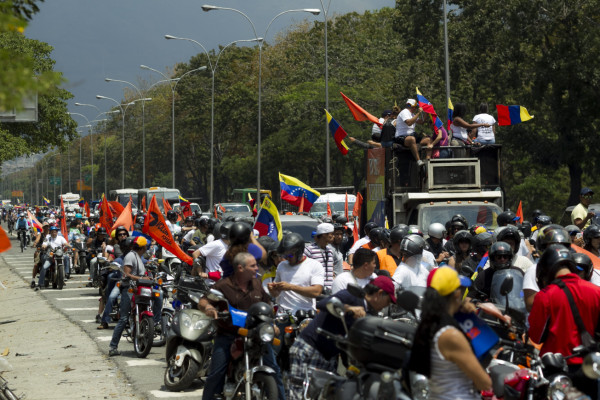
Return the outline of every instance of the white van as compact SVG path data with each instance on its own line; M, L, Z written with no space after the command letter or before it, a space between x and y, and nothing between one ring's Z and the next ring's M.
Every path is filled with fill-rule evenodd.
M309 213L309 215L315 218L319 218L327 215L327 203L329 202L330 207L333 214L344 215L345 211L346 194L328 193L320 196L313 205ZM356 196L352 194L347 194L348 202L348 213L351 214L356 200Z

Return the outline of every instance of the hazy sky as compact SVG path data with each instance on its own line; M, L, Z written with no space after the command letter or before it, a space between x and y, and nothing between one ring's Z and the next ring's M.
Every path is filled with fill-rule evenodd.
M189 42L163 39L165 34L196 39L209 50L239 39L249 39L254 37L250 24L243 16L232 11L218 10L203 12L201 8L204 3L237 9L245 13L254 23L258 36L262 38L270 20L282 11L301 8L321 8L320 0L110 0L47 0L40 4L40 12L34 16L26 31L28 37L49 43L54 49L52 56L56 62L55 69L62 72L68 81L64 87L75 95L69 102L69 111L83 113L91 120L96 117L97 111L89 107L76 107L75 102L94 104L105 112L115 104L107 100L97 100L95 96L99 94L121 101L125 84L103 81L106 77L128 81L137 85L139 77L153 82L163 79L157 74L140 68L141 63L164 72L178 62L187 62L192 55L199 53L201 49ZM394 6L395 0L330 0L329 16L353 11L360 12ZM323 20L323 15L316 16L306 13L289 13L277 18L269 29L266 41L272 42L278 33L303 20ZM85 124L80 117L74 119L81 125ZM327 8L327 0L322 1Z

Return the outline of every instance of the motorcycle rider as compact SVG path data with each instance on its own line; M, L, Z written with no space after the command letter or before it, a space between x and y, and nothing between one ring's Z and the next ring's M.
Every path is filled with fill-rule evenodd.
M513 266L520 268L525 273L533 264L531 260L520 251L525 241L522 239L518 229L514 225L510 225L496 229L494 235L497 241L507 242L511 247L514 253L513 262Z
M371 250L360 248L355 252L354 259L355 265L351 271L345 271L337 276L334 280L332 286L332 295L347 288L348 284L352 283L362 287L366 286L370 282L378 276L375 273L377 254Z
M468 230L468 223L465 217L460 214L455 214L449 222L449 236L453 238L456 233L463 230ZM444 246L446 251L450 254L454 254L458 251L455 247L455 242L452 240L448 240Z
M28 222L23 213L20 213L18 218L15 223L15 229L17 232L17 237L19 241L21 237L21 234L25 235L26 241L27 239L27 234L26 234L28 227Z
M90 250L87 256L87 260L90 270L90 275L89 279L90 281L87 285L87 287L92 287L95 277L97 262L98 262L97 257L92 258L92 252L97 252L96 255L106 257L105 250L108 243L107 236L107 229L101 226L96 228L96 231L94 237L89 237L87 241L87 246Z
M124 277L120 284L121 299L119 312L120 316L119 320L116 325L109 346L109 356L116 356L121 354L118 349L118 345L123 331L128 321L129 315L131 311L131 303L132 293L127 292L132 281L138 281L145 275L146 271L141 256L145 253L148 242L146 238L142 236L137 236L133 241L131 251L128 252L123 261L123 273Z
M354 243L348 252L347 261L351 266L353 262L353 255L357 249L370 242L369 233L370 231L379 226L374 222L367 222L364 227L364 233L365 235Z
M591 224L583 231L584 249L590 252L597 257L600 256L600 225Z
M491 295L491 288L494 272L505 269L512 269L518 271L521 275L524 275L523 270L513 265L513 261L514 253L512 248L507 242L500 241L493 244L489 251L489 261L490 267L485 269L479 269L477 276L473 283L473 287L477 289L469 292L469 297L476 298L485 301L489 299Z
M198 261L193 264L192 275L198 276L203 273L211 274L211 279L216 280L220 279L222 272L220 263L229 247L229 231L234 222L227 222L215 225L214 233L219 239L206 244L193 252L193 259Z
M229 229L229 247L220 263L223 278L233 274L233 270L232 261L236 254L240 252L247 252L253 255L258 262L265 259L267 254L264 249L253 235L251 226L247 223L243 222L234 222Z
M446 233L445 225L436 222L431 224L428 228L428 234L429 236L426 240L429 246L430 250L433 254L435 258L436 263L439 264L446 260L450 258L450 254L444 247L445 244L444 237Z
M537 343L543 343L540 354L551 353L559 353L566 357L570 356L574 348L580 345L585 341L581 338L587 335L593 339L600 319L600 288L589 282L580 278L577 274L576 264L569 249L561 245L550 245L543 253L537 265L536 278L540 291L536 294L529 317L529 337ZM581 357L566 358L569 369L569 375L576 387L595 400L598 394L598 381L586 378L580 369L583 361ZM585 329L584 333L579 329Z
M317 368L333 372L337 370L337 356L342 352L336 347L335 342L317 333L317 327L329 332L342 335L346 334L342 321L328 312L326 306L329 298L321 300L317 305L318 314L300 334L290 349L290 357L291 365L287 381L286 396L287 400L301 400L303 391L302 383L305 376L306 368ZM396 299L393 280L386 276L378 276L367 284L364 288L365 295L364 299L358 298L346 290L342 290L332 295L343 302L346 315L344 319L349 329L354 321L369 314L374 315L392 303L396 303ZM361 249L374 257L373 251L366 249ZM360 254L357 249L356 258Z
M277 252L278 242L269 236L262 236L257 239L267 253L267 256L265 260L258 263L262 271L261 279L263 288L269 294L268 285L270 283L275 281L277 266L283 259L279 253Z
M40 249L42 244L46 239L49 235L49 231L50 225L45 220L42 224L42 231L37 234L33 245L36 249L34 256L34 265L32 273L32 277L31 288L35 288L35 278L39 271L40 266L43 261L42 257L42 253Z
M52 249L55 249L59 247L69 248L70 247L67 241L64 237L57 235L60 230L57 226L51 226L50 229L50 234L42 244L42 249L45 250L48 246ZM39 279L38 284L35 288L36 291L41 290L44 286L45 275L47 270L52 264L52 260L47 259L44 254L43 259L43 266L40 271L40 275ZM68 265L65 261L65 269ZM65 259L69 257L65 254ZM69 273L66 270L65 273Z
M376 262L380 271L387 271L390 275L390 277L393 276L398 266L402 260L401 245L403 238L407 235L408 229L404 226L394 226L390 232L390 247L377 251L377 257Z
M486 231L484 231L473 235L473 251L469 257L463 261L459 274L471 277L477 270L485 255L489 250L492 244L493 240L492 234ZM481 267L486 268L489 263L489 260Z
M452 238L453 246L455 252L447 264L452 267L460 273L463 261L470 257L472 246L473 238L471 234L468 230L462 230L455 233Z
M425 240L416 234L411 234L403 238L400 249L402 256L402 261L396 269L392 278L396 285L397 289L401 288L406 289L415 286L425 287L427 278L429 272L422 260L423 251L425 244Z
M259 278L257 278L258 265L254 256L246 252L240 252L233 258L234 273L216 283L214 289L221 291L232 307L245 311L249 309L251 305L260 302L270 303L270 297L263 289ZM230 349L235 339L237 330L229 317L226 321L222 320L217 321L218 330L214 342L211 363L203 391L203 399L212 400L223 391L224 379L231 356ZM285 399L280 369L275 360L272 347L268 346L267 353L263 355L264 364L275 370L280 399ZM204 297L198 304L198 309L213 318L217 318L217 309Z
M325 272L324 292L330 292L333 281L336 275L342 272L343 268L339 271L334 270L334 256L332 250L328 245L333 242L334 225L330 223L322 223L317 226L315 241L305 246L304 255L315 260L321 264Z

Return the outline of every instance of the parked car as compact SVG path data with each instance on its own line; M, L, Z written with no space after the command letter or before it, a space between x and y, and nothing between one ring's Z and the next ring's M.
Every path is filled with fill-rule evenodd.
M308 243L313 241L312 237L312 233L315 231L319 221L313 218L303 215L280 215L280 220L284 231L289 231L300 234L304 239Z

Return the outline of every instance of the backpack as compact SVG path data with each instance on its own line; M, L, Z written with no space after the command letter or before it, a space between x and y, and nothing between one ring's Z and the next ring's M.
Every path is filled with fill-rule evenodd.
M382 127L381 133L381 137L380 142L384 143L387 142L392 142L394 139L396 131L396 127L393 124L394 119L392 118L388 118L385 122Z
M18 229L27 229L27 221L26 223L25 219L20 219L18 223Z

